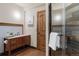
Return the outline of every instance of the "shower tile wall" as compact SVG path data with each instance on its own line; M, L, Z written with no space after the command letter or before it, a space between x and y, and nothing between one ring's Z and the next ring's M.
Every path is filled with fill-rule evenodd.
M79 56L79 3L72 3L71 5L66 8L66 24L65 28L66 32L64 33L66 33L66 37L68 37L67 40L67 50L66 48L67 55L69 55L73 56L71 55L75 56Z

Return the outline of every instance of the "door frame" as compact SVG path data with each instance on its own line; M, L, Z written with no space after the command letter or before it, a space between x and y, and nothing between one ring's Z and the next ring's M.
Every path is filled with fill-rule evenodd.
M37 11L37 50L38 48L38 13L42 12L47 12L44 10L40 10L42 11ZM46 20L45 22L45 48L46 46ZM46 13L45 14L45 20L46 18ZM45 50L46 52L46 49Z

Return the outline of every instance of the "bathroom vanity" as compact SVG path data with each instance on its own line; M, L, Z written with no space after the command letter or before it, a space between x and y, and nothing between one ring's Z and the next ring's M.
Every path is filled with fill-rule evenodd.
M28 35L20 35L12 37L7 37L3 40L7 42L4 43L4 52L5 54L7 50L9 56L10 54L11 56L11 51L20 47L25 46L25 45L30 46L31 39L30 35L26 36Z

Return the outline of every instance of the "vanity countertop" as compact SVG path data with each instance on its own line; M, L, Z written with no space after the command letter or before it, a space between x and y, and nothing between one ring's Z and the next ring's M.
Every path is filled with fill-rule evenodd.
M30 35L23 34L21 35L20 35L9 37L4 37L7 39L11 39L20 37L24 36L28 36Z

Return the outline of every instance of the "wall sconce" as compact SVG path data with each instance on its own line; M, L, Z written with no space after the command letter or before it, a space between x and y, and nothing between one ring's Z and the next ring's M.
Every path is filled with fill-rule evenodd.
M16 11L15 13L14 11L14 18L18 20L22 17L21 16L20 12Z
M61 20L61 16L62 15L59 14L55 15L55 16L54 20L59 21Z

